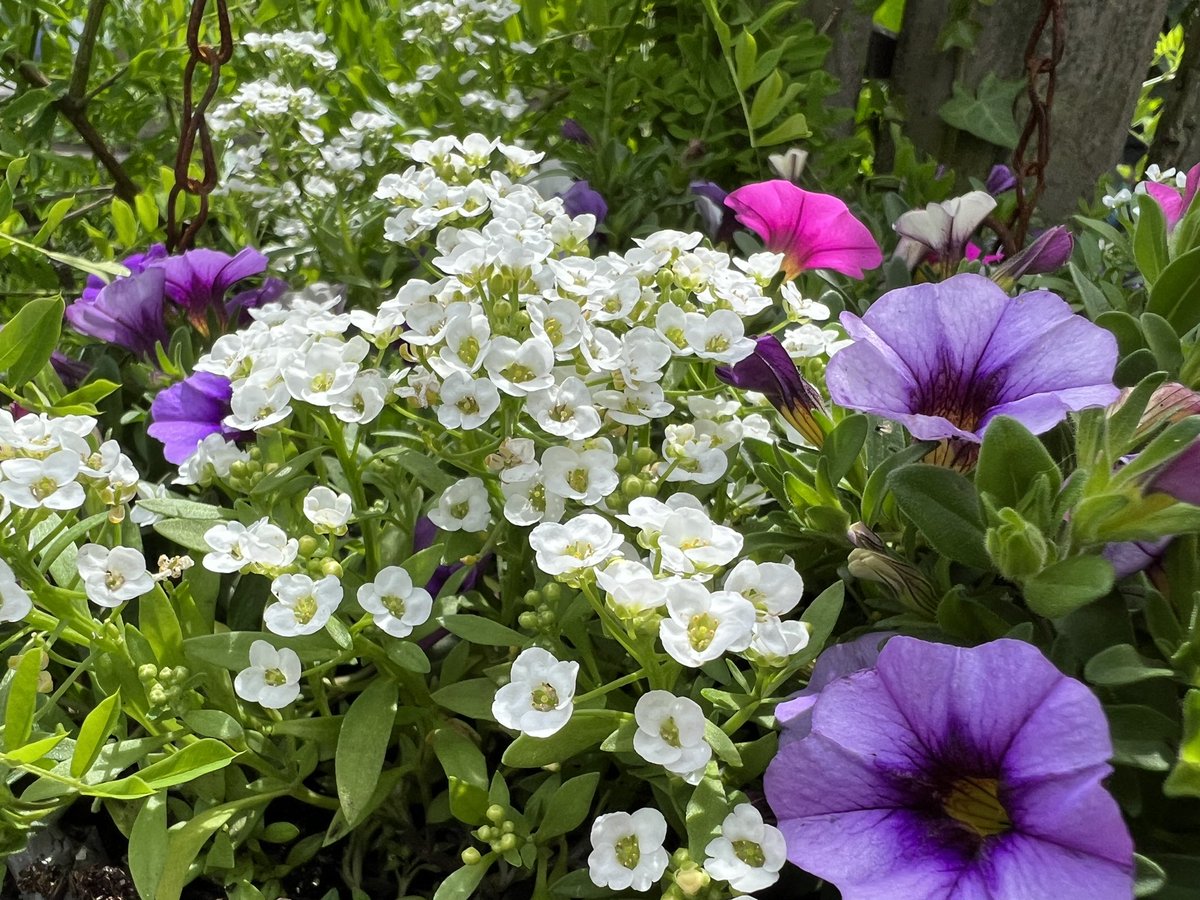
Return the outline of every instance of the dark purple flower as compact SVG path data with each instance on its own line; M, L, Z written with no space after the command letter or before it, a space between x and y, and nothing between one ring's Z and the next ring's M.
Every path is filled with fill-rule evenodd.
M561 127L561 134L564 139L586 146L590 147L594 145L594 141L588 132L579 122L572 118L566 118Z
M1002 164L996 164L991 169L985 183L985 188L990 195L997 196L1015 188L1017 181L1016 177L1011 168Z
M164 457L171 463L180 464L194 453L201 441L210 434L219 433L229 440L237 440L247 437L244 433L226 426L223 420L230 414L231 384L226 377L204 372L195 372L184 380L160 392L151 404L150 414L152 422L147 430L150 436L164 444Z
M812 413L821 407L821 399L815 388L802 377L795 363L777 338L772 335L763 335L756 338L756 347L752 354L731 367L717 367L716 374L719 379L733 386L763 393L782 415L816 447L824 443L824 432Z
M1179 453L1154 471L1145 486L1145 493L1165 493L1182 502L1200 506L1200 440L1192 442Z
M204 248L192 250L178 256L168 257L158 263L166 273L165 291L168 298L183 308L194 325L203 328L211 310L223 323L230 317L225 305L227 292L238 282L266 271L268 262L267 257L255 249L246 247L233 256L223 252Z
M51 355L50 362L56 374L68 390L73 390L78 387L91 371L91 366L81 360L71 358L56 349Z
M1061 298L1047 291L1026 292L1013 299L987 278L973 274L961 274L939 283L922 284L891 291L875 302L862 317L843 312L841 322L855 342L833 355L825 374L831 398L841 406L871 413L903 424L914 437L923 440L956 439L977 445L993 417L1012 416L1037 435L1048 430L1072 411L1112 403L1120 394L1112 381L1118 353L1114 335L1073 312Z
M732 209L725 205L725 199L729 194L714 182L708 181L692 181L689 186L689 192L696 196L695 207L708 237L716 243L729 243L737 226L737 219Z
M1065 265L1072 255L1074 245L1073 236L1065 226L1060 225L1043 231L1036 239L1014 256L1000 265L990 276L1000 284L1009 283L1025 275L1042 274L1053 272Z
M168 344L168 336L164 322L164 273L161 268L150 267L136 274L116 279L104 287L89 299L81 297L66 308L65 315L68 322L80 333L123 347L142 356L153 358L156 343Z
M789 860L837 887L845 900L1092 900L1131 897L1133 889L1133 845L1117 804L1103 786L1112 749L1107 722L1098 700L1083 684L1060 673L1033 645L1006 639L967 649L896 636L882 649L874 666L831 681L820 690L802 738L784 739L765 776L765 792L787 842Z
M582 180L574 183L561 197L566 213L572 217L588 214L595 216L597 226L604 221L608 211L607 205L601 194L590 187L588 181Z
M165 246L161 244L153 244L145 252L133 254L123 259L120 264L129 270L130 275L136 275L168 255ZM82 295L83 300L92 300L108 284L103 279L95 275L88 275Z
M417 552L432 546L436 539L438 530L436 525L426 516L420 516L414 525L413 540L413 551ZM439 565L425 587L430 596L436 598L449 578L464 565L460 562ZM474 589L482 578L484 570L494 557L490 553L476 563L460 585L460 590L465 592Z

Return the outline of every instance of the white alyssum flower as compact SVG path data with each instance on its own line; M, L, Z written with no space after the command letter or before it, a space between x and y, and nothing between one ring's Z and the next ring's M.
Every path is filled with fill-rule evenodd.
M429 519L438 527L445 531L464 531L475 532L485 530L491 521L491 513L486 486L480 478L472 476L457 482L444 490L439 497L437 504L428 514Z
M590 391L582 379L572 376L565 379L561 384L531 393L526 398L525 411L533 417L544 432L571 440L580 440L593 436L600 430L601 420Z
M265 708L276 709L285 707L297 699L300 693L301 662L296 652L288 648L275 649L268 641L257 640L252 643L249 653L250 666L240 671L234 681L235 693L244 700L258 703Z
M725 590L737 592L754 605L761 620L769 616L781 616L791 611L800 603L804 589L803 577L791 566L783 563L757 563L751 560L741 560L727 575L723 586Z
M425 588L415 587L408 572L400 566L387 566L380 571L373 581L362 585L358 591L357 598L360 606L373 617L374 624L386 633L397 638L407 637L414 629L427 621L432 611L432 598Z
M774 616L768 616L756 621L751 642L746 651L746 655L766 665L773 666L781 666L807 646L810 638L810 630L806 623L796 620L783 620Z
M475 429L484 424L500 406L500 395L496 386L489 379L474 379L464 371L454 371L446 378L440 389L440 403L437 409L438 421L447 428Z
M678 697L667 691L651 690L638 699L634 713L638 728L634 736L634 749L646 761L663 766L668 771L681 776L690 784L697 784L703 776L704 770L712 756L712 750L705 740L706 720L700 705L685 697Z
M103 607L112 608L147 593L153 589L154 581L147 569L144 557L138 550L126 547L107 548L92 542L79 547L77 558L77 570L84 583L85 593L91 601Z
M204 556L203 564L208 570L220 573L240 571L249 566L264 572L286 568L294 561L298 553L298 540L288 538L283 530L272 524L265 517L248 526L235 522L222 522L205 531L204 540L212 550Z
M270 589L276 600L265 608L263 615L264 624L267 629L282 636L293 636L313 634L324 627L338 607L343 597L343 587L335 576L329 575L316 580L305 574L286 574L275 577Z
M599 816L593 823L591 831L592 850L588 858L590 878L596 885L616 890L648 891L663 875L670 859L663 845L667 830L667 823L661 812L653 808L643 808L632 813L616 812Z
M596 570L596 581L606 593L609 604L621 615L632 618L661 607L666 603L667 589L672 580L664 578L656 578L651 570L642 562L617 557L602 568Z
M228 441L221 433L215 432L206 436L197 446L195 450L179 467L179 475L173 482L180 485L197 484L207 485L214 479L225 479L230 476L233 464L240 462L248 462L251 457L247 450L240 449L234 441Z
M607 520L596 514L584 513L562 524L545 522L535 527L529 535L530 546L534 549L536 566L545 573L557 577L574 577L592 570L617 554L624 540Z
M794 282L785 282L780 289L781 298L789 320L797 322L820 321L827 321L831 316L831 311L826 305L814 300L804 297Z
M731 528L714 524L703 510L681 509L671 513L663 524L657 541L663 567L673 573L684 575L709 572L730 562L741 552L744 538Z
M739 595L728 591L709 592L704 585L695 581L681 581L669 586L666 606L669 615L660 624L660 639L666 652L683 665L695 668L717 658L727 651L737 652L746 649L750 642L755 621L755 610L752 604Z
M547 491L568 499L576 500L585 505L595 505L618 488L619 477L616 471L618 457L603 446L586 449L551 445L543 454L541 462L544 481Z
M303 501L303 514L316 528L319 533L344 534L352 511L352 500L349 495L336 492L325 486L316 486L309 491Z
M707 317L701 314L686 314L684 326L684 336L689 347L697 357L727 364L733 364L744 359L753 353L756 344L753 339L745 336L742 318L731 310L719 309Z
M761 890L775 883L786 858L786 844L782 832L777 828L764 823L761 813L752 804L744 803L734 808L721 824L721 835L710 842L704 850L708 859L703 865L712 877L727 882L735 891L746 892Z
M522 651L513 663L510 674L510 682L497 690L492 707L493 716L503 726L537 738L549 737L559 731L571 717L579 664L573 661L561 661L542 648L532 647Z
M84 490L76 480L80 473L81 465L80 455L72 450L60 449L42 459L24 458L7 459L0 463L0 474L4 475L0 483L0 496L16 507L62 510L76 509L84 503Z
M23 620L33 608L32 600L28 592L24 590L17 581L15 574L11 568L4 560L0 559L0 622L15 622Z

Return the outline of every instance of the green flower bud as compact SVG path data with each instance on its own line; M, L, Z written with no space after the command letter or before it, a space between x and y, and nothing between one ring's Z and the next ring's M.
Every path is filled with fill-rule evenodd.
M523 599L524 604L531 607L536 607L541 603L542 599L541 592L532 589L525 592Z
M629 475L621 481L621 493L629 500L643 496L644 486L643 480L634 475Z
M563 590L562 586L555 582L550 582L542 588L542 594L547 602L556 603L562 599L563 594Z
M536 630L539 623L538 613L528 610L521 613L518 617L518 624L523 628L527 630Z
M327 576L331 575L341 579L343 574L343 570L339 562L331 558L325 558L321 563L321 572Z
M658 454L650 447L640 447L635 451L634 460L638 466L648 466L658 460Z
M516 849L519 843L518 837L514 834L504 834L499 840L496 845L497 850L504 852Z
M469 847L462 851L461 855L461 859L464 865L471 866L476 865L481 862L482 856L478 849L473 847Z
M504 807L498 804L493 804L488 807L485 814L487 819L494 824L500 824L504 819L505 811Z
M1046 540L1037 527L1022 518L1016 510L1006 507L997 512L1001 524L988 529L985 539L986 549L1002 575L1009 580L1020 583L1042 570L1048 562L1049 550Z
M311 535L303 535L298 542L298 550L299 556L306 558L310 557L316 552L320 545L317 539Z
M633 461L627 456L620 456L617 461L616 468L617 474L626 475L632 471L633 465Z

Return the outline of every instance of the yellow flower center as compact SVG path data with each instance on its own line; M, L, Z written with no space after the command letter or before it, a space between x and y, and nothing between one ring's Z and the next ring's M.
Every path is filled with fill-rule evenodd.
M1012 825L1007 812L999 798L999 784L996 779L982 778L961 778L955 782L942 802L944 811L952 818L984 838L1003 833L1011 829Z
M556 709L559 703L559 698L557 692L553 686L548 683L543 682L531 691L531 704L535 710L546 712Z
M746 840L735 840L732 844L736 856L743 862L752 867L762 867L765 863L765 856L761 847L757 842Z
M692 617L687 630L689 641L694 649L701 652L705 651L710 645L714 637L719 624L718 620L707 612Z
M614 847L616 858L625 868L632 870L637 866L640 860L640 848L637 836L633 833L616 840Z

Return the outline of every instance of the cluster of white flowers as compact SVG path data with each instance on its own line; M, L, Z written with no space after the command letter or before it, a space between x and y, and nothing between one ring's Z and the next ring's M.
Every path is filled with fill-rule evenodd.
M80 508L90 494L109 507L119 508L135 496L139 477L134 465L114 440L98 442L92 436L96 429L96 420L90 416L74 415L51 417L44 414L28 414L16 419L8 410L0 410L0 520L7 519L13 509L50 510L60 513Z
M326 410L342 422L360 424L375 420L392 394L399 376L364 365L373 347L361 336L346 337L354 314L337 312L342 296L319 284L252 311L253 322L241 330L221 336L197 362L195 369L229 378L232 386L231 411L224 424L239 431L253 432L288 420L295 402ZM226 477L233 463L248 458L243 450L217 433L204 439L192 456L181 465L180 483L204 482L213 476ZM350 513L345 501L313 498L311 516L324 516L318 524L335 531L343 527ZM320 502L332 508L319 514Z
M242 43L250 50L264 53L267 58L276 61L286 59L290 56L305 58L321 69L332 70L337 67L338 61L336 54L322 48L326 41L326 35L310 31L298 31L287 29L276 33L263 33L253 32L245 34L242 38Z
M652 808L643 808L632 813L616 812L599 816L593 823L591 831L592 850L588 858L589 876L596 885L618 891L631 890L646 892L666 873L670 858L664 846L668 825L661 812ZM711 877L724 881L739 893L761 890L775 883L786 859L785 839L779 829L764 823L761 813L750 803L742 803L735 807L722 822L720 835L707 844L704 868Z
M298 553L298 540L288 537L284 531L264 517L249 526L233 521L214 525L205 532L204 539L210 549L203 559L203 566L210 571L220 573L248 571L270 574L286 569L295 561Z
M496 47L508 47L520 52L530 52L532 48L526 49L527 45L507 41L503 35L505 21L520 13L520 5L514 0L424 0L407 8L404 13L405 21L413 23L401 34L407 43L424 42L434 44L440 40L447 40L454 50L468 56Z
M209 124L215 134L226 134L248 128L254 132L265 131L277 133L283 119L294 121L301 135L310 143L317 144L323 142L324 134L315 122L328 112L328 105L315 91L306 86L296 87L272 78L241 83L232 97L212 110L208 117Z

